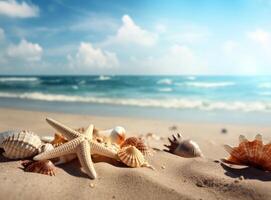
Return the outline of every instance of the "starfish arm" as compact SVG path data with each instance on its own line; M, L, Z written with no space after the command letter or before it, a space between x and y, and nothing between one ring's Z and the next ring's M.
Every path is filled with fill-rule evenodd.
M35 160L42 160L54 158L62 156L73 153L76 153L76 148L80 143L82 140L82 138L80 137L63 144L56 148L55 149L44 152L38 155L33 158Z
M81 165L84 170L88 175L91 179L95 179L97 176L96 171L95 171L93 163L91 159L91 155L89 142L86 140L82 141L84 142L79 143L81 144L77 147L77 156L79 160Z
M67 137L68 140L70 140L80 136L80 133L79 132L74 130L75 129L70 128L55 120L50 118L46 118L46 121L54 128L66 137Z
M85 129L84 135L89 139L87 140L92 140L93 133L94 127L94 125L90 124L86 130Z
M115 159L119 160L118 159L117 153L114 150L107 148L100 144L96 142L92 141L90 142L91 150L91 154L96 154L104 156Z

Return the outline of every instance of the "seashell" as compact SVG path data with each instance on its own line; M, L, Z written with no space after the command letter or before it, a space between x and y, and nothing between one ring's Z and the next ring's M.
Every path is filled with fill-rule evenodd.
M145 156L150 155L150 151L147 145L145 144L143 139L135 137L131 137L127 138L121 145L121 148L128 146L134 146L139 150L140 150L143 155Z
M104 130L102 130L94 129L94 131L93 133L96 138L104 138L104 141L114 144L118 144L119 145L124 142L126 136L126 132L124 128L120 126L118 126L112 129Z
M153 169L153 167L148 164L145 159L144 156L136 147L132 146L128 146L119 150L118 155L119 159L125 164L128 166L135 168L142 167L148 167Z
M189 139L183 140L183 138L178 132L177 136L172 134L173 140L169 138L168 139L170 143L170 145L163 145L169 150L163 150L165 151L179 156L187 158L196 157L203 157L203 155L197 143Z
M57 133L55 133L54 140L50 143L54 146L52 147L57 147L69 141L61 134Z
M239 137L239 146L237 147L232 147L228 145L224 145L225 150L230 154L230 157L226 159L222 159L223 162L230 164L243 165L247 166L251 166L262 169L267 171L271 171L271 156L270 158L271 150L271 143L264 145L262 141L262 136L258 133L253 141L248 141L245 136L241 135Z
M55 176L55 167L53 163L49 160L36 161L32 161L26 160L21 163L24 168L25 171L27 172L31 172L43 174L53 176Z
M45 143L50 143L54 140L54 136L41 136L41 141Z
M4 156L10 159L19 159L24 158L31 157L39 153L39 149L42 144L40 139L37 135L32 132L23 130L25 131L20 132L5 139L2 144L3 148L5 152L3 154Z
M7 138L11 136L19 133L21 131L15 130L8 130L10 131L1 132L0 135L0 148L4 148L2 146L3 141Z
M44 143L46 144L42 144L39 149L39 153L44 153L42 152L48 151L54 149L54 146L53 145L49 143Z

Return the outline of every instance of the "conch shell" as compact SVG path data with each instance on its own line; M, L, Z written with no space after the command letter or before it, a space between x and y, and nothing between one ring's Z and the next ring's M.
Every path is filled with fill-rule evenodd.
M135 137L131 137L127 138L121 145L121 148L128 146L134 146L139 150L140 150L143 155L145 156L150 155L150 151L148 146L145 144L143 139Z
M24 168L25 171L27 172L31 172L43 174L51 176L55 176L55 167L53 163L49 160L35 161L26 160L21 163Z
M136 147L132 146L128 146L120 149L118 153L118 156L121 161L128 166L135 168L142 167L148 167L153 169L153 167L148 164L144 157L144 156Z
M163 145L169 150L164 150L164 151L177 155L181 157L189 158L194 157L203 157L203 155L197 143L189 139L183 140L183 138L178 132L177 136L172 134L173 140L170 138L168 138L170 145Z
M264 145L262 141L262 136L258 133L253 141L248 141L245 136L241 135L239 137L239 146L237 147L232 147L228 145L224 145L225 150L230 154L230 157L226 159L222 159L222 161L229 164L242 165L251 166L262 169L267 171L271 171L271 143Z

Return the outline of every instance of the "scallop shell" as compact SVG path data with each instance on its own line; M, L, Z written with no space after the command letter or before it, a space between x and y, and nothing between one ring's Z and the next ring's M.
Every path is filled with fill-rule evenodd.
M196 157L202 157L203 155L197 143L189 139L183 140L183 138L179 133L176 135L172 135L173 139L173 140L169 138L168 139L170 143L170 145L163 145L169 150L163 150L165 151L179 156L187 158Z
M43 174L53 176L55 176L55 167L53 163L49 160L35 161L31 161L27 160L22 162L22 166L23 166L25 171L27 172L31 172Z
M4 140L13 135L15 135L19 133L21 131L15 130L8 130L10 131L1 132L0 135L0 148L3 148L2 144Z
M259 133L253 141L248 141L245 136L241 135L239 137L239 146L237 147L231 147L228 145L224 145L225 150L230 154L230 157L226 159L222 159L223 162L230 164L242 165L251 166L262 169L267 171L271 171L271 143L264 145L262 141L262 137Z
M31 157L39 153L39 149L41 145L42 144L40 139L37 135L32 132L28 131L22 131L17 134L11 136L5 139L2 144L3 148L5 152L3 154L4 156L10 159L19 159L24 158Z
M57 133L55 133L54 138L54 140L50 143L54 146L52 147L57 147L69 141L61 134Z
M121 149L120 150L118 153L118 156L121 161L128 166L135 168L140 167L146 163L145 159L143 155L136 147L132 146L128 146Z
M131 137L127 138L121 145L121 148L125 147L131 145L129 146L134 146L139 150L140 150L143 155L145 156L150 155L150 151L148 146L145 143L143 139L135 137Z

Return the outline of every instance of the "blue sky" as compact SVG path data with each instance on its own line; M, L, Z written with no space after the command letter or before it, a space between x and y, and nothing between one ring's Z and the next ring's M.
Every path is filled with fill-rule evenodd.
M0 74L199 74L232 75L271 74L271 0L173 0L169 1L161 0L138 1L117 0L96 1L68 0L26 1L12 0L0 1Z

